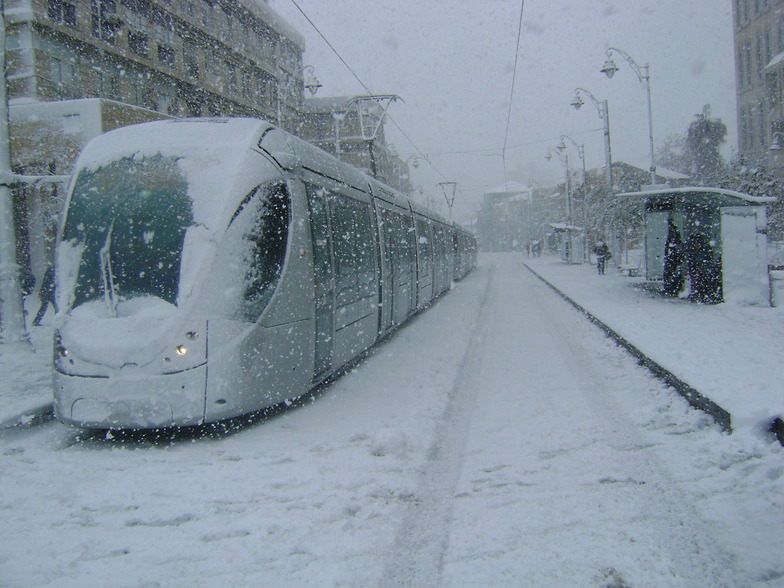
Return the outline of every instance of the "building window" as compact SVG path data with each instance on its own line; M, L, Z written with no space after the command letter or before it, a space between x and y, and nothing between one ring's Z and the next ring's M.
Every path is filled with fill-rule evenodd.
M739 149L742 154L747 150L746 123L746 113L745 109L741 109L739 121Z
M773 49L771 40L772 36L771 28L767 28L764 33L764 42L765 64L767 65L773 57L772 53L772 49Z
M772 144L771 148L784 148L784 121L772 121L771 126Z
M175 67L176 63L176 52L174 40L174 32L168 28L159 25L156 30L158 42L158 47L157 51L158 55L158 61L163 65L170 67Z
M128 43L130 51L140 56L146 57L148 54L148 37L146 34L135 31L129 31L128 36Z
M225 87L228 94L236 95L238 90L237 77L236 72L236 68L231 62L225 62L225 71L226 83Z
M174 48L170 46L166 45L158 45L158 61L163 65L170 67L174 67L176 63L176 54Z
M760 78L762 77L764 66L767 64L763 62L764 56L763 43L761 35L757 35L756 40L756 67L757 73Z
M784 52L784 19L780 19L778 22L778 26L777 41L778 41L777 50L778 53Z
M53 95L56 100L71 99L76 97L76 75L75 65L69 60L56 57L50 57L50 79L54 85L53 91Z
M766 73L766 84L767 96L769 103L773 106L778 105L779 101L778 78L778 73Z
M241 25L241 29L240 48L245 51L252 51L252 40L254 36L248 24L243 22Z
M110 73L101 69L96 70L97 84L97 88L99 96L115 99L117 99L119 95L119 74L115 71ZM108 66L107 69L111 68L113 66Z
M183 52L183 58L185 66L185 71L187 76L195 80L199 79L200 74L199 63L199 51L197 47L194 43L186 41Z
M214 48L207 50L207 56L205 64L205 69L213 78L213 83L222 90L224 86L221 73L222 62L218 51Z
M63 116L63 131L67 134L74 134L82 132L82 126L80 114L69 114Z
M115 0L91 0L92 34L96 37L112 45L116 44L116 37L122 26L122 22L117 14L117 4Z
M130 51L138 55L146 57L148 53L149 44L148 25L147 19L142 15L130 10L127 15L128 35L128 44Z
M242 76L242 88L243 98L247 101L252 101L254 92L253 76L252 72L243 69Z
M738 67L737 65L738 81L739 88L743 88L745 84L744 58L742 49L738 51L737 59Z
M204 26L209 28L213 27L215 23L214 4L214 0L202 0L202 19Z
M55 22L71 26L75 28L77 24L76 17L76 9L74 4L72 1L64 0L49 0L48 5L48 17Z

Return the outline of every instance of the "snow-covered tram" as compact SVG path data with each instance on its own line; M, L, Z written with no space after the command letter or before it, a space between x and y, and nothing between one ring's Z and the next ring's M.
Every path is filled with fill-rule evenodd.
M58 237L56 262L58 310L55 338L55 410L60 420L83 427L117 429L170 427L208 423L248 413L300 396L341 368L446 291L476 265L474 236L352 167L264 121L248 119L196 119L147 123L119 129L96 138L83 149L75 168Z

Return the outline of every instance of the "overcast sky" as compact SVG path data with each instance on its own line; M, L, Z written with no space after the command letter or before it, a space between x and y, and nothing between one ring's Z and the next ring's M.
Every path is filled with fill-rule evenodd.
M520 12L519 0L401 0L385 2L362 0L295 0L371 92L397 94L404 100L391 105L390 116L402 131L387 123L387 136L403 159L422 152L434 163L413 169L412 180L426 191L435 191L437 181L458 181L459 190L454 217L464 220L479 204L483 192L504 182L502 154L505 142L507 177L528 183L555 181L564 172L558 159L544 159L563 133L584 144L588 168L603 166L604 159L602 123L590 101L578 112L569 105L578 86L609 102L613 158L648 168L647 96L632 67L620 56L613 58L621 69L611 81L600 73L607 47L617 47L630 54L639 65L650 64L655 145L659 148L667 135L682 133L707 103L728 128L727 156L737 149L731 0L525 0L515 82L512 88ZM305 64L313 65L322 85L318 96L363 94L368 93L304 17L292 0L270 0L270 5L306 38ZM580 166L576 151L571 147L574 166Z

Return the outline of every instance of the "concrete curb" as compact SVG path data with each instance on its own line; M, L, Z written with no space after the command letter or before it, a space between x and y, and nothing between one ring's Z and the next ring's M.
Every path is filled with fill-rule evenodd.
M692 387L665 368L648 357L638 348L564 293L529 266L523 261L523 266L596 325L611 339L637 359L638 363L648 369L656 377L675 390L688 401L690 405L709 414L724 431L728 433L732 432L730 413Z

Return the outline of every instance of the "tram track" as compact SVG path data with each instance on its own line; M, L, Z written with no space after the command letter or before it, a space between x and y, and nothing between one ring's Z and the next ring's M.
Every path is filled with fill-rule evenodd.
M476 273L486 271L485 282L480 296L479 311L470 327L471 336L449 396L448 402L435 431L420 485L402 523L390 558L381 582L382 587L437 585L443 570L443 559L448 546L449 522L454 496L454 489L461 471L469 423L480 384L476 379L480 372L478 363L482 361L481 348L487 336L490 323L488 314L491 310L486 303L494 281L494 267L476 269Z
M577 584L601 581L602 585L633 586L641 580L631 571L640 565L654 577L669 578L678 586L736 585L731 557L713 539L717 531L704 522L656 454L658 432L649 437L627 412L635 408L618 391L626 392L622 374L634 373L632 388L657 385L627 357L534 278L516 264L512 267L490 265L479 312L447 407L437 426L421 482L401 526L380 585L384 587L415 585L472 585L501 568L519 569L523 560L530 566L530 576L516 577L516 582ZM596 549L574 558L567 546L579 535L595 535ZM519 366L505 364L509 346L519 353ZM613 488L619 502L607 512L607 488ZM516 537L494 550L495 537ZM525 445L519 446L520 431L531 431ZM531 510L529 517L519 517L518 509ZM608 530L606 518L615 520Z

